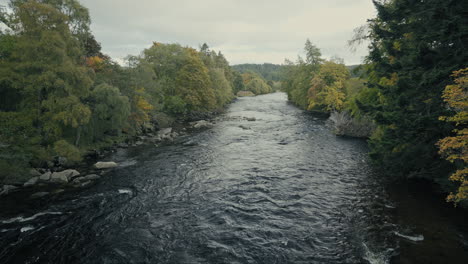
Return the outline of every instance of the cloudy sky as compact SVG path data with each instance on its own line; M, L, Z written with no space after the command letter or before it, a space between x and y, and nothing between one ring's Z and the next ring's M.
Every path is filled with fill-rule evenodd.
M367 19L376 16L371 0L81 0L80 2L89 9L93 21L92 29L97 39L102 45L103 51L115 59L120 60L129 54L136 55L143 49L149 47L153 41L168 43L175 42L184 45L197 47L205 42L213 49L222 51L232 64L247 63L282 63L286 57L295 60L302 49L307 37L320 48L325 57L337 56L343 58L348 65L360 63L367 52L365 44L354 53L345 45L351 37L354 28L364 24Z

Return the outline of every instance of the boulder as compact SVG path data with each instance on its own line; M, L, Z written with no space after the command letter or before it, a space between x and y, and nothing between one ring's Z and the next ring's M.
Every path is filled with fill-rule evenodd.
M56 172L52 173L51 177L51 181L58 182L63 182L68 183L72 178L80 175L80 173L79 172L75 170L69 169L70 170L65 170L60 172Z
M32 186L36 184L38 182L39 178L40 177L35 176L37 177L32 177L31 179L26 182L25 182L23 186L26 187Z
M49 192L38 192L33 194L32 193L31 198L35 199L33 198L39 198L49 195Z
M94 168L100 169L104 169L113 168L118 166L118 164L114 162L97 162L94 166L96 167Z
M17 187L12 185L4 185L2 191L0 192L0 196L3 195L5 195L16 189L17 189Z
M256 121L256 118L254 117L246 117L245 119L248 121Z
M46 172L39 177L39 180L44 181L49 181L51 178L52 173L49 171Z

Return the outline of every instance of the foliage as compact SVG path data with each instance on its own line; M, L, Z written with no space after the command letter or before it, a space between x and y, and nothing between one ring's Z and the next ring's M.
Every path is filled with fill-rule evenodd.
M240 73L253 72L259 75L264 79L267 81L279 81L283 78L282 77L283 66L269 63L266 63L262 64L240 64L232 66L232 68L236 71Z
M125 67L114 62L101 51L101 46L90 31L89 11L76 0L10 0L10 9L0 9L0 21L7 29L0 31L0 149L0 181L17 179L27 166L46 166L53 156L66 157L69 162L78 162L86 149L93 149L153 129L155 123L171 124L176 117L182 119L193 111L201 112L214 110L230 102L233 97L233 87L235 82L239 83L239 74L235 74L222 53L213 51L205 44L200 51L177 44L165 44L154 42L153 46L143 51L140 56L129 56Z
M309 104L308 109L313 110L335 111L335 110L339 111L343 109L346 93L345 85L350 76L349 71L343 64L339 64L329 61L327 61L320 66L320 69L311 81L311 87L308 92Z
M444 116L439 119L449 122L454 123L456 128L452 131L455 135L446 137L438 141L439 153L452 163L456 164L458 168L450 177L450 180L461 183L456 193L452 193L447 197L448 201L459 202L468 199L468 127L467 129L468 121L468 67L454 72L452 76L455 78L454 83L446 86L442 96L447 105L456 113L451 117Z
M368 24L369 32L366 36L370 41L370 53L367 59L368 95L380 101L379 105L370 100L358 102L359 109L374 119L379 127L370 140L371 154L372 160L387 173L403 177L424 177L440 182L446 179L445 175L450 169L450 164L440 158L435 143L453 129L452 125L442 121L437 117L447 115L448 109L444 106L441 96L445 86L449 84L451 71L467 67L468 53L466 46L468 39L468 18L465 13L464 1L448 0L419 1L401 0L374 1L377 11L377 18L370 20Z
M295 64L287 59L283 68L283 75L282 86L284 90L288 95L288 99L295 104L303 109L307 109L310 104L308 96L311 86L311 82L315 75L318 71L323 60L320 58L321 54L319 49L308 40L307 39L304 50L307 56L305 60L299 56Z
M53 149L56 155L66 158L68 163L71 164L78 162L82 160L82 157L79 149L75 146L62 139L54 143Z
M253 72L246 72L241 75L243 80L244 85L244 89L245 91L249 91L256 95L265 94L272 92L272 88L268 85L262 77L257 74Z

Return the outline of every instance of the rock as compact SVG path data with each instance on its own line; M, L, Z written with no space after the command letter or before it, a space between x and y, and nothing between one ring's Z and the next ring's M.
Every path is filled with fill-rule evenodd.
M160 136L158 135L159 136L154 136L149 139L150 142L155 143L160 142L162 140Z
M81 187L84 187L91 184L93 182L91 181L87 181L82 183L81 182Z
M31 198L39 198L49 195L49 192L38 192L33 194L32 193Z
M100 179L100 176L95 174L91 174L83 177L78 177L73 180L73 183L78 183L94 180Z
M245 130L249 130L251 128L243 125L240 125L239 127Z
M51 178L52 173L49 171L46 172L39 177L39 180L44 181L49 181Z
M168 135L172 132L172 128L170 126L169 128L165 128L160 130L159 132L158 130L158 136L163 137Z
M136 141L134 145L137 146L141 145L144 143L141 141Z
M38 182L39 178L39 177L36 176L36 177L31 178L31 179L26 182L25 182L23 186L26 187L32 186L36 184Z
M203 128L209 128L213 126L213 124L212 123L205 120L199 120L201 121L192 122L189 124L193 127L192 128L198 129Z
M68 183L72 178L80 175L80 173L79 172L75 170L69 169L70 170L65 170L60 172L56 172L52 173L51 177L51 181L58 182L63 182Z
M126 143L119 143L117 146L121 148L127 148L130 146Z
M114 162L97 162L94 166L96 167L94 168L100 169L104 169L113 168L118 166L118 164Z
M55 194L61 193L65 191L64 189L57 189L52 192Z
M0 192L0 196L3 195L9 194L12 191L16 189L17 189L17 187L12 185L4 185L2 191Z
M38 170L33 168L34 169L32 169L29 171L30 175L34 177L38 176L42 175L41 174Z
M244 118L248 121L256 121L256 118L252 117L251 117Z

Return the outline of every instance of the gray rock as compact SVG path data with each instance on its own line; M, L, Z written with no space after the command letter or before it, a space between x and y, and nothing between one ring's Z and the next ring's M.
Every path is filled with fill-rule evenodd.
M30 170L30 175L34 177L38 176L42 175L41 174L38 170L33 168L33 169Z
M137 146L141 145L144 143L141 141L136 141L135 144Z
M239 127L245 130L249 130L251 128L243 125L240 125Z
M44 181L49 181L51 178L52 173L49 171L47 172L46 172L39 177L39 180Z
M245 119L248 121L256 121L256 118L254 117L246 117Z
M16 189L17 189L17 187L12 185L4 185L1 192L0 191L0 196L8 194L12 191Z
M80 175L80 173L79 172L75 170L69 169L70 170L65 170L60 172L56 172L52 173L51 177L51 181L58 182L63 182L68 183L72 178Z
M168 135L172 132L172 128L170 126L169 128L165 128L160 130L157 135L162 138L166 137Z
M39 198L49 195L49 192L38 192L33 194L32 193L31 198Z
M104 169L113 168L118 166L118 164L114 162L97 162L94 166L96 167L94 168L100 169Z
M73 183L78 183L94 180L100 179L100 176L95 174L91 174L83 177L78 177L73 180Z
M32 186L36 184L38 182L39 178L39 177L36 176L36 177L31 178L31 179L26 182L25 182L23 186L26 187Z
M213 127L213 124L212 123L205 120L199 120L201 121L192 122L189 124L193 127L192 128L198 129L203 128L208 128Z
M127 148L130 146L126 143L119 143L117 146L121 148Z

